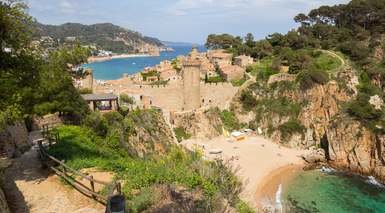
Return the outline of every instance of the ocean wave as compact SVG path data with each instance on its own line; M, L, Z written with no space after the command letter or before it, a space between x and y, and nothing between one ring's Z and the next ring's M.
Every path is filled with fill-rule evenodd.
M320 168L321 173L322 172L327 173L334 173L336 170L335 169L323 166Z
M281 197L282 193L282 184L280 184L276 193L275 205L275 209L276 211L274 212L282 212L283 208L282 205Z
M374 185L378 187L385 188L385 186L379 182L372 176L368 176L368 178L365 182L369 184Z

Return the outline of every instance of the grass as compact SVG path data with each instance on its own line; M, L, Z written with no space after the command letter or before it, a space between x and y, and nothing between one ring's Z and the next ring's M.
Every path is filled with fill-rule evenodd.
M236 80L232 80L231 82L234 87L239 87L243 85L247 80L247 77L243 77L242 79Z
M185 186L189 189L198 189L202 190L209 210L210 209L212 198L220 195L235 205L235 201L238 197L240 183L237 178L232 172L223 162L217 161L211 162L203 160L199 153L192 152L188 152L178 147L173 147L166 155L143 159L131 157L127 154L125 150L116 147L116 141L101 137L94 134L92 130L84 127L74 126L62 126L57 129L62 139L60 143L56 144L50 148L49 153L59 159L64 160L71 167L78 170L85 168L97 168L115 173L118 178L124 181L123 191L128 200L130 210L134 212L141 210L148 207L153 199L149 194L144 192L138 195L134 192L140 191L144 188L148 188L158 184L173 184Z
M180 127L176 127L178 128L174 128L174 132L178 142L181 142L182 140L186 140L190 138L191 138L191 134L187 133L184 128Z
M275 70L272 68L273 58L271 57L267 57L260 60L260 61L251 65L246 68L246 72L250 73L251 75L256 76L257 81L264 81L266 82L272 74L273 75L279 73L279 70Z
M340 60L337 58L330 55L326 53L323 53L319 55L319 56L315 58L314 64L317 69L328 71L332 71L337 69L338 68L342 65Z

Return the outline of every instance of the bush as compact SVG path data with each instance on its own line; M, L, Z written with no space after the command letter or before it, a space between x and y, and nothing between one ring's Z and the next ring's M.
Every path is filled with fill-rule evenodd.
M174 132L178 142L182 142L180 141L185 140L191 138L191 134L187 133L184 128L180 127L176 127L178 128L174 128Z
M238 213L254 213L257 212L248 205L248 204L243 201L239 201L236 205L236 209Z
M135 103L134 99L126 94L121 94L120 97L120 101L124 103L129 104L131 105Z
M99 113L97 112L93 112L86 116L86 117L83 121L83 125L84 125L90 128L99 136L106 136L106 135L108 131L108 124L107 120Z
M80 94L92 94L93 93L92 89L88 88L83 88L78 90Z
M240 101L242 105L244 110L249 111L256 107L257 102L255 98L250 90L246 90L242 92L240 99Z
M287 122L279 126L278 128L281 134L282 139L287 140L289 140L291 136L295 133L299 133L303 134L305 130L305 127L296 119L292 119Z
M239 121L233 112L226 110L225 110L220 113L220 117L223 123L225 128L230 131L233 130L237 130L241 128Z
M170 185L176 183L189 189L198 190L202 190L205 202L205 207L208 211L215 212L223 212L220 210L216 209L216 198L226 199L233 207L239 199L238 196L241 190L241 183L238 179L232 167L228 164L222 161L204 161L199 153L191 152L175 146L161 156L155 156L143 159L128 156L127 152L120 152L110 147L108 138L101 138L89 129L75 126L62 126L58 128L62 141L49 148L49 153L58 158L66 161L66 164L75 169L89 168L93 167L112 172L125 183L122 190L128 201L129 207L132 211L143 211L151 206L154 202L158 204L154 188L159 184Z
M297 77L297 81L299 82L301 89L306 90L310 89L317 84L324 84L328 82L329 80L329 76L327 72L319 70L306 70L308 71L303 71L299 73Z

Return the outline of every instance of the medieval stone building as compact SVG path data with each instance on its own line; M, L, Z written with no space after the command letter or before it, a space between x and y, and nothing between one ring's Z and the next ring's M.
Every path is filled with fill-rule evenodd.
M182 67L183 83L183 110L193 110L197 109L201 107L200 92L200 74L201 62L198 56L198 52L196 48L193 48L189 56L185 58L182 64L183 68Z

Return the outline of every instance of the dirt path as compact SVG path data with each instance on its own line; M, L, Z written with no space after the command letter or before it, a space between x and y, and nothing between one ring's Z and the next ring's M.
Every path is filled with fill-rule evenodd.
M5 173L5 189L7 198L12 212L19 213L65 213L69 212L78 213L98 213L104 212L104 206L91 200L80 193L66 185L55 175L49 174L47 170L42 169L36 147L32 147L29 151L25 153L19 158L13 160L13 164Z

